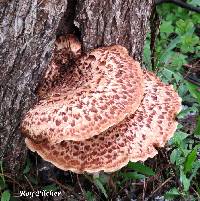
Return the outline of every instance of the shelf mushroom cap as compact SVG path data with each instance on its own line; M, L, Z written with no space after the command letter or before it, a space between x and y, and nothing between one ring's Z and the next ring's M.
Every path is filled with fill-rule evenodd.
M81 173L86 172L93 173L101 171L110 172L116 171L123 167L130 161L134 162L139 161L144 161L150 157L154 157L157 153L156 147L163 147L168 140L172 137L177 127L177 123L174 116L181 110L181 99L171 86L163 83L152 73L144 71L145 81L145 93L144 98L140 106L136 112L123 120L122 122L102 133L87 140L78 142L72 141L63 141L57 144L39 143L37 144L26 137L26 144L32 151L36 151L43 159L49 161L62 170L70 170L77 173Z
M128 54L127 49L119 45L114 45L114 46L99 48L94 50L78 59L75 66L68 69L61 83L50 91L47 97L41 100L26 114L21 126L22 134L36 142L42 142L58 143L64 140L83 141L101 133L110 127L119 123L127 116L135 112L140 104L144 94L144 84L143 73L138 62L134 61Z

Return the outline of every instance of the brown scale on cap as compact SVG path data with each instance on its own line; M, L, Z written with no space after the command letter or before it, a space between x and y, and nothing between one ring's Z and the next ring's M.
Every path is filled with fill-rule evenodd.
M135 112L142 100L144 92L144 83L142 71L138 62L134 61L128 54L127 50L118 44L113 46L100 48L94 50L78 59L76 64L67 69L63 77L59 83L48 92L48 96L37 103L26 115L22 123L21 128L23 134L36 142L47 141L53 143L58 143L64 140L68 140L79 141L87 139L99 134L112 126L117 124L127 116Z
M47 97L53 88L61 82L65 73L66 70L74 59L77 59L81 54L81 45L77 38L74 35L70 34L66 36L61 36L56 40L55 45L54 51L51 62L50 63L41 82L38 87L37 94L40 100L41 99Z
M48 161L49 161L59 168L65 170L70 170L77 173L81 173L85 171L91 173L102 171L109 172L115 171L123 167L130 161L143 161L150 157L156 156L157 152L156 147L162 147L171 138L177 127L177 123L175 120L175 115L181 110L181 100L177 93L174 91L172 86L166 85L159 80L153 73L144 72L145 84L145 93L143 101L136 112L130 116L125 118L122 122L115 126L100 134L82 142L68 141L64 141L60 143L52 145L44 143L39 143L37 144L26 138L26 144L32 151L36 151L43 158Z
M64 52L64 51L68 53L69 55L70 53L70 58L78 58L81 54L81 45L79 41L74 35L70 34L66 35L68 36L62 36L57 39L55 43L56 47L58 53L61 52L60 56L64 54L62 53L67 54L65 53ZM62 57L64 62L64 58L65 60L66 58L67 57L63 58L63 55ZM68 51L65 51L66 49Z

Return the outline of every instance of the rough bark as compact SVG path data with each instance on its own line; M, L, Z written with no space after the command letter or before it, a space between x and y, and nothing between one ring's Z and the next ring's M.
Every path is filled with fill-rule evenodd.
M5 161L6 171L15 170L17 174L24 160L26 151L23 138L17 130L23 115L37 99L35 95L35 91L50 60L55 36L73 32L80 33L75 30L74 25L80 29L81 36L84 50L87 51L96 47L114 44L121 44L128 48L132 56L141 62L144 42L148 26L148 22L152 4L152 0L68 0L68 8L64 15L67 4L67 0L53 0L49 1L41 0L13 0L5 1L0 1L0 92L0 159ZM73 24L74 17L77 18Z
M1 144L0 149L0 154L1 160L4 159L6 171L10 171L16 168L19 169L24 160L26 152L22 137L17 129L23 114L32 104L36 99L34 92L37 86L38 82L50 59L53 45L56 35L56 31L61 17L62 17L67 5L67 1L65 0L40 1L36 0L12 0L0 2L0 67L0 140Z
M113 44L120 44L126 47L129 51L132 56L139 61L143 60L142 59L142 55L144 43L145 39L150 15L153 2L150 0L108 0L104 1L100 0L79 0L77 7L77 15L76 19L75 24L80 27L84 49L87 50L92 49L96 47L105 46Z

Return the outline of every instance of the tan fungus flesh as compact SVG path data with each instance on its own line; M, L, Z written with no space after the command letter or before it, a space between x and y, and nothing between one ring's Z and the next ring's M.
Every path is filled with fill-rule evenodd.
M39 99L43 99L46 97L51 96L52 89L57 85L61 83L62 83L63 78L66 70L70 65L71 67L71 62L81 56L81 45L77 38L73 35L70 34L66 36L62 36L57 39L55 43L55 48L53 54L52 59L46 71L41 83L39 83L39 86L36 93ZM59 88L58 91L59 93Z
M157 153L155 147L161 147L171 138L177 127L177 123L175 120L175 115L181 110L181 100L177 93L174 91L172 86L165 85L153 74L148 72L144 72L145 82L145 95L141 105L135 113L129 117L125 118L121 123L94 137L85 141L80 142L66 141L53 145L42 143L37 144L26 138L26 144L32 151L36 151L43 158L48 161L49 161L59 168L65 170L70 170L77 173L81 173L85 171L91 173L97 172L103 170L106 172L116 171L124 166L130 161L143 161L150 157L154 157Z
M83 140L88 139L106 130L110 127L119 123L127 116L135 112L142 100L144 93L144 83L142 71L138 62L134 61L128 54L127 50L123 47L119 45L101 48L92 51L79 59L74 67L69 68L60 85L57 86L50 91L47 98L39 101L37 105L27 113L22 123L21 128L23 134L36 142L40 142L44 141L52 143L58 143L64 140L82 141Z

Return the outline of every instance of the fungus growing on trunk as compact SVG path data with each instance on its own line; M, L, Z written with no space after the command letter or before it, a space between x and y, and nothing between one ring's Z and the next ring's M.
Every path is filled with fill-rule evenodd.
M36 151L43 159L49 161L62 170L70 170L77 173L89 172L90 173L98 172L102 170L106 172L112 172L118 170L124 166L130 161L136 162L137 161L143 161L150 157L154 157L157 153L156 147L162 147L171 138L177 127L177 123L174 116L181 110L181 100L177 93L174 91L172 86L163 84L153 73L144 71L144 76L145 88L144 97L137 111L128 117L127 117L120 123L105 131L98 135L84 141L77 142L75 141L63 141L57 144L43 143L35 143L26 137L26 144L32 151Z
M163 83L152 73L146 71L142 71L138 63L131 58L125 48L119 45L110 46L96 49L85 55L77 59L75 65L71 65L61 73L60 69L62 64L65 63L65 56L67 48L65 41L62 37L57 43L56 52L61 53L55 55L45 78L51 82L55 80L55 75L59 77L58 82L45 92L45 96L40 96L41 100L27 113L21 125L22 133L27 137L25 141L29 149L36 152L45 160L49 161L62 170L70 170L77 173L87 172L92 173L98 172L102 170L106 172L113 172L123 167L130 161L143 161L150 157L154 157L157 153L156 147L163 147L167 141L171 138L176 129L177 125L175 117L181 108L181 99L171 86ZM80 51L80 45L74 43L78 42L72 36L68 38L71 42L67 43L72 49L74 59Z
M64 140L83 141L101 133L110 127L119 123L127 116L128 116L136 111L143 97L144 91L144 81L142 71L138 62L134 61L128 54L127 50L118 44L113 46L100 48L94 50L78 59L75 64L70 68L68 68L63 76L62 81L49 91L47 96L39 101L26 115L22 123L21 128L23 134L35 142L41 142L58 143Z
M46 97L51 96L51 93L52 89L62 81L66 70L71 64L71 63L81 55L81 45L77 38L74 35L70 34L66 36L62 36L57 39L55 43L55 46L51 62L50 63L40 84L39 85L37 92L39 99L43 99Z

